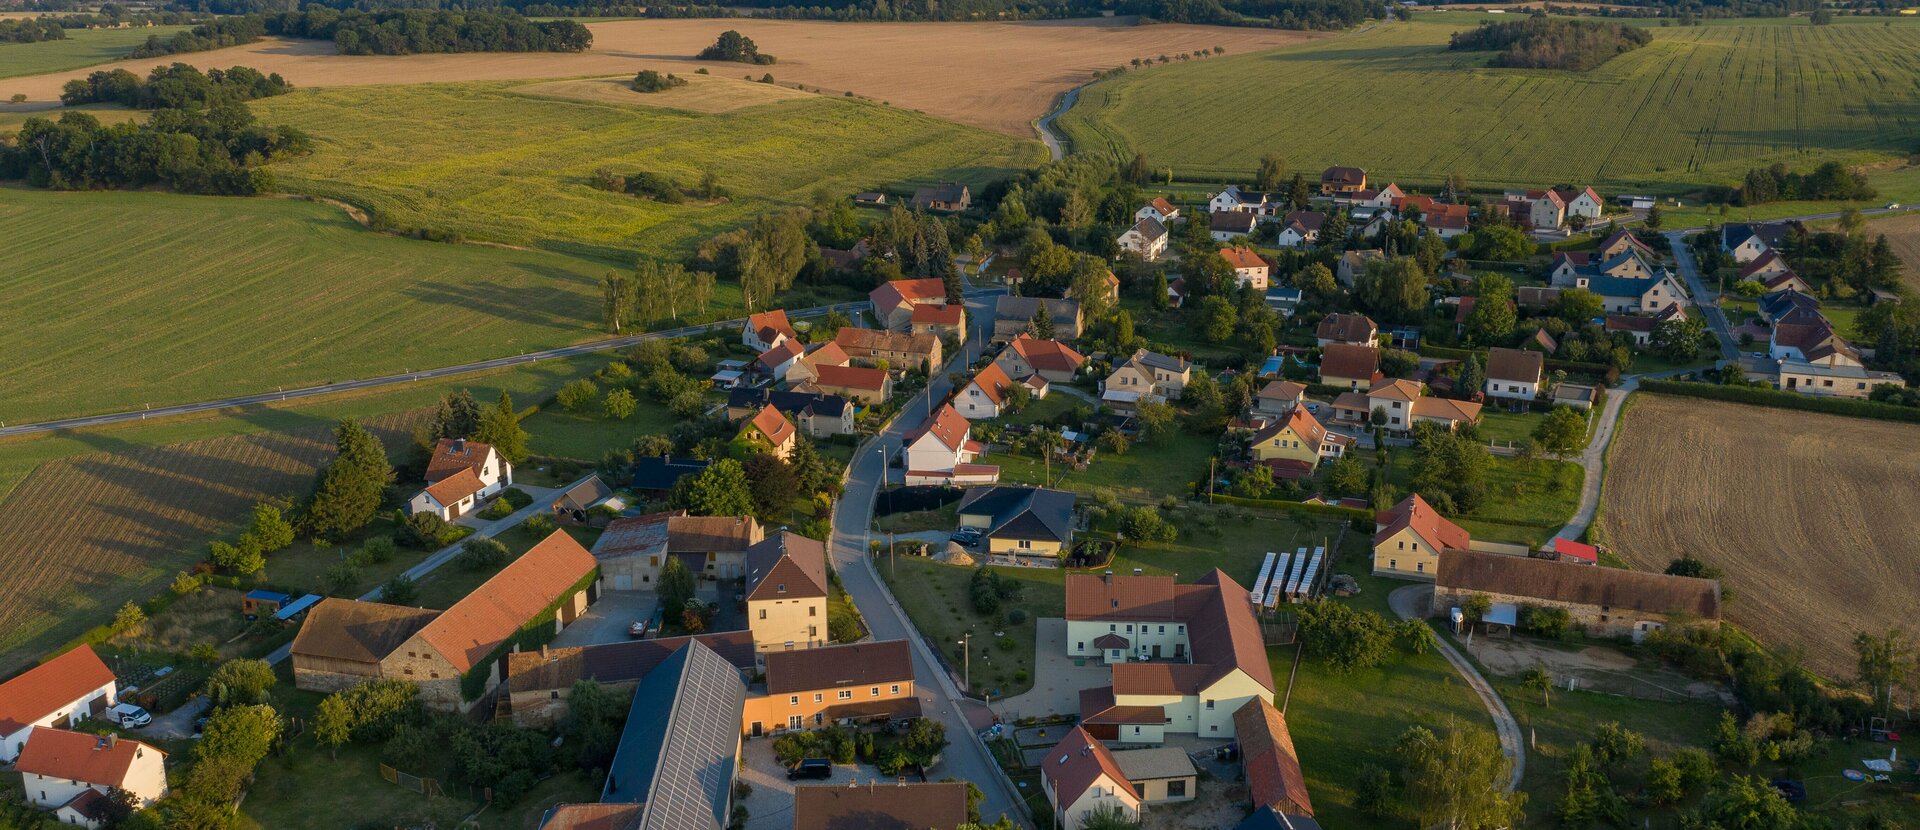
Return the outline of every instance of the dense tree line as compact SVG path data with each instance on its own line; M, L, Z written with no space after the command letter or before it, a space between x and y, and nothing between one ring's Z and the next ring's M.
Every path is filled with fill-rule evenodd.
M1369 19L1383 19L1386 15L1385 4L1374 0L1124 0L1117 11L1124 14L1137 14L1157 21L1217 25L1260 25L1288 29L1340 29L1347 28ZM1095 10L1074 8L1084 14Z
M503 8L534 16L641 16L655 18L728 18L750 16L777 19L811 19L853 21L916 21L1049 19L1094 16L1110 11L1162 21L1298 29L1337 29L1385 16L1385 3L1375 0L1124 0L1117 7L1101 0L840 0L802 5L782 0L754 0L728 5L646 5L609 3L604 0L497 0L485 4L457 3L450 0L317 0L304 4L304 8L379 9ZM295 0L192 0L186 7L228 14L269 14L294 10Z
M292 88L279 74L264 75L249 67L236 67L226 70L213 69L203 73L188 64L176 63L169 66L155 68L145 80L127 70L95 71L85 78L70 81L62 88L62 102L68 106L91 103L113 103L137 109L167 109L245 101L283 94Z
M225 102L203 109L162 109L145 124L124 123L106 127L86 112L67 112L56 122L41 118L29 119L9 145L0 146L0 179L23 179L33 186L64 190L127 188L161 184L183 193L226 195L251 195L272 189L272 175L261 165L276 158L308 152L311 145L305 134L291 128L260 126L243 103Z
M36 17L38 18L0 19L0 43L30 43L62 39L66 37L65 28L53 17Z
M185 32L178 33L169 38L151 34L145 43L129 54L129 58L145 58L210 50L251 43L260 40L266 33L262 20L256 16L220 17L201 24Z
M342 54L385 55L474 52L579 52L591 47L592 33L576 21L533 21L512 11L393 9L375 11L341 10L322 7L264 17L266 32L285 37L333 40Z
M67 30L78 29L131 26L162 25L178 25L205 19L200 15L175 11L135 14L116 4L107 4L96 14L73 14L11 19L0 19L0 43L29 43L65 39Z
M1562 69L1584 71L1597 67L1613 57L1644 46L1651 41L1651 36L1645 29L1628 25L1552 18L1537 14L1524 21L1485 23L1475 29L1453 34L1449 49L1457 51L1499 51L1490 65L1498 67Z
M1878 194L1869 184L1865 175L1851 170L1838 161L1827 161L1811 172L1803 174L1792 171L1783 163L1777 163L1767 168L1755 168L1748 171L1741 186L1734 195L1736 204L1754 205L1781 200L1866 200L1875 198Z

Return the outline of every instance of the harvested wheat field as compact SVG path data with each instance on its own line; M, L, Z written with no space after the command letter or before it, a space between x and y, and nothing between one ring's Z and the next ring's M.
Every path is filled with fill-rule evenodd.
M1601 527L1612 549L1637 569L1658 570L1686 552L1722 569L1735 596L1727 610L1731 620L1773 646L1805 646L1809 666L1829 676L1849 679L1854 673L1850 641L1856 631L1882 631L1896 625L1910 626L1920 610L1914 575L1920 568L1920 542L1905 519L1920 497L1920 426L1670 396L1642 395L1635 398L1609 454Z
M591 23L595 49L581 54L472 54L392 56L340 56L327 41L267 40L244 46L170 57L203 68L243 65L281 74L296 86L314 87L573 77L633 73L646 67L687 75L704 66L715 75L773 74L782 85L802 84L837 96L847 92L1020 137L1032 136L1030 122L1045 113L1058 93L1090 79L1091 72L1127 64L1131 59L1175 55L1219 46L1234 54L1295 44L1314 36L1308 33L1254 28L1175 25L1134 26L1127 18L1009 23L855 23L732 19L728 20L634 20ZM161 61L144 59L57 73L0 81L0 100L20 92L35 102L57 99L62 83L100 69L123 68L143 74ZM694 61L691 57L730 27L752 38L763 52L778 57L778 65L762 66Z
M248 510L261 499L294 497L309 488L317 467L332 457L331 424L320 423L296 431L240 435L160 447L115 450L40 464L0 505L0 676L6 676L39 655L104 622L127 600L145 600L180 571L205 557L201 546L213 535L244 520ZM403 447L419 414L384 416L365 422L392 451Z
M1920 215L1908 214L1894 217L1876 219L1870 222L1867 228L1869 234L1881 233L1887 236L1890 244L1905 265L1902 280L1910 292L1920 293Z

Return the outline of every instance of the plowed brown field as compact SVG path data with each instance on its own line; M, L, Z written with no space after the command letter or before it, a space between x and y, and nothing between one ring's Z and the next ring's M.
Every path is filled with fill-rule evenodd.
M248 510L261 499L294 497L306 491L318 466L332 457L331 425L319 424L299 431L249 434L166 446L107 451L41 464L0 505L0 676L5 676L46 651L111 618L123 602L144 600L182 570L205 557L202 547L210 536L244 519ZM396 414L366 421L392 452L403 450L414 416Z
M1855 671L1850 642L1856 631L1880 632L1897 625L1911 628L1920 611L1920 542L1908 519L1920 501L1920 426L1658 395L1637 395L1609 455L1601 524L1608 544L1636 569L1659 570L1686 552L1724 570L1735 596L1727 611L1732 620L1773 646L1804 645L1809 666L1836 679L1850 679Z
M1060 92L1089 80L1092 72L1126 64L1132 59L1176 55L1219 46L1234 54L1294 44L1315 36L1307 33L1256 28L1179 25L1133 26L1123 19L1006 23L857 23L757 20L634 20L591 23L595 48L581 54L472 54L393 56L340 56L329 42L268 40L244 46L170 57L203 68L243 65L281 74L296 86L320 87L481 80L554 78L631 73L649 67L686 75L703 66L715 75L772 74L783 84L801 84L837 95L847 92L1017 136L1031 137L1031 121L1043 115ZM143 74L162 60L146 58L58 73L0 80L0 100L20 92L33 101L56 100L64 82L102 69L123 68ZM780 62L766 67L692 61L692 56L729 28L740 30Z

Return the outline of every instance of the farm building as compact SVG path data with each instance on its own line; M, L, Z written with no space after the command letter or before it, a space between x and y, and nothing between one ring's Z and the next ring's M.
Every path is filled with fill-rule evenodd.
M589 522L589 511L604 505L615 511L624 509L624 504L598 475L590 475L554 498L550 504L550 508L557 521L585 524Z
M865 786L839 786L829 785L794 787L793 830L923 830L927 828L953 828L968 824L967 783L959 781L876 783L870 780Z
M585 646L517 652L507 656L507 701L514 725L525 728L548 729L564 721L568 712L567 700L574 685L581 680L593 680L613 695L630 695L650 672L686 645L697 640L736 668L744 680L757 670L754 647L749 631L731 631L709 634L609 643Z
M930 334L916 334L845 327L836 332L835 342L850 360L857 361L869 366L877 366L883 361L890 370L926 369L942 363L942 344L939 338ZM906 320L911 321L910 308L903 316ZM911 323L903 323L901 329L907 328Z
M775 651L761 654L765 667L765 691L748 695L739 725L742 735L754 737L839 724L908 720L920 717L921 707L914 685L911 646L905 639L826 646L806 651Z
M1574 622L1594 637L1630 637L1636 640L1675 621L1717 623L1721 613L1721 595L1719 581L1605 567L1594 567L1547 559L1450 549L1441 553L1432 607L1435 614L1444 614L1476 595L1485 595L1495 603L1566 609Z
M1233 714L1237 738L1241 747L1241 762L1254 809L1270 808L1284 814L1311 817L1314 811L1307 793L1305 779L1285 717L1267 698L1255 698L1241 705Z
M99 715L118 703L116 676L88 645L83 645L51 659L0 685L0 764L11 763L19 756L33 730L40 727L68 728Z

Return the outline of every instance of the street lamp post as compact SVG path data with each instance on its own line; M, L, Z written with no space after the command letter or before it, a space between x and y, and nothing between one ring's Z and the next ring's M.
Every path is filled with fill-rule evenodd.
M963 634L963 640L958 642L963 646L963 680L965 687L962 691L963 697L971 691L970 676L970 642L971 634L970 630Z

